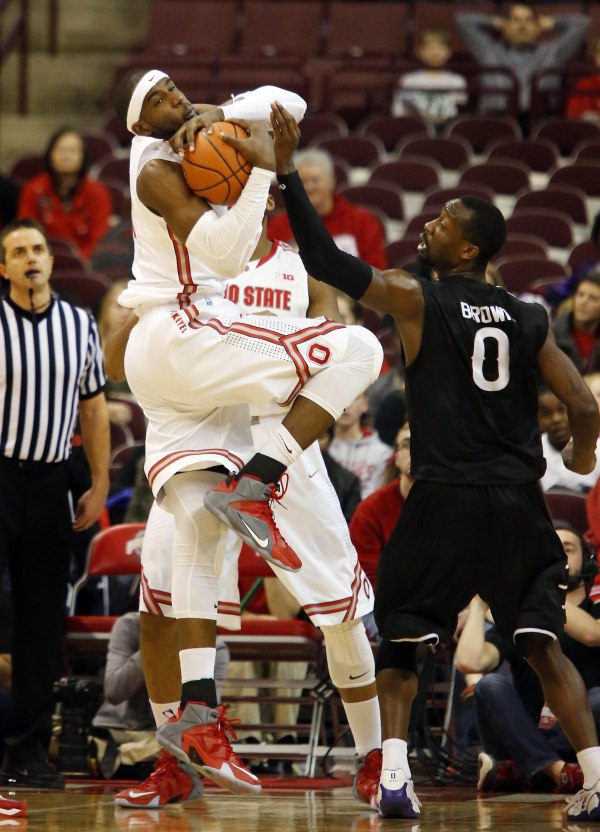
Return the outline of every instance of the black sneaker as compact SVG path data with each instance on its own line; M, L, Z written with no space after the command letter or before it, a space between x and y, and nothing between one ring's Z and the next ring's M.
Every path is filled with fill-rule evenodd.
M11 786L29 786L37 788L60 789L65 788L65 776L57 771L47 760L32 759L25 763L13 761L7 758L0 772L0 784Z

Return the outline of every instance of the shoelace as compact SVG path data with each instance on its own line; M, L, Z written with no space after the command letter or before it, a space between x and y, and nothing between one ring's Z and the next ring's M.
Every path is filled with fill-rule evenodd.
M237 734L233 726L241 723L241 718L229 718L226 713L230 706L228 705L221 705L216 708L219 715L217 721L214 726L216 730L215 734L218 738L221 746L226 748L230 753L232 758L237 761L240 767L245 769L245 765L231 747L231 743L230 738L235 741L237 738Z
M146 783L150 786L153 786L153 778L159 777L165 774L173 774L178 767L177 761L174 757L163 751L163 752L158 759L154 769L147 778L134 788L138 789Z

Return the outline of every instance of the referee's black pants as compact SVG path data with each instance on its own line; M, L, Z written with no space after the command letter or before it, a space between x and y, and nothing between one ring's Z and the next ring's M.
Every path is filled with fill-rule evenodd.
M54 705L53 684L62 672L66 592L71 554L72 522L67 471L65 464L19 462L0 457L0 569L9 568L13 603L12 668L13 719L6 742L8 759L21 760L42 753L46 756L51 734L52 716Z

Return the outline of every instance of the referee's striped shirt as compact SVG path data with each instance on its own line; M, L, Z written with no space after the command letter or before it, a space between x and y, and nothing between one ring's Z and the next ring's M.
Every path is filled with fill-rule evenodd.
M35 315L19 307L8 297L0 299L0 456L22 460L54 463L65 460L70 455L71 441L77 417L79 400L93 397L102 391L106 383L98 331L90 313L53 296L49 309Z

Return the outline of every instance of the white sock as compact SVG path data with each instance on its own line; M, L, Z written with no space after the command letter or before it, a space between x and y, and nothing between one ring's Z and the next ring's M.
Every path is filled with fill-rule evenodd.
M600 779L600 746L584 749L576 755L584 776L584 781L583 788L588 789L595 785Z
M210 679L214 678L214 673L216 653L216 647L202 648L184 649L179 652L181 671L181 677L182 683L204 679Z
M363 756L373 749L381 747L381 729L379 705L377 696L364 701L354 702L342 702L354 740L356 753Z
M384 740L382 744L383 760L382 765L382 769L394 770L401 769L407 777L411 777L410 768L408 762L407 742L404 740L393 738L392 739Z
M271 457L287 467L293 463L301 454L303 450L285 427L281 424L269 431L269 435L265 442L262 446L257 448L258 452L265 456Z
M151 707L157 728L159 727L167 722L172 717L176 717L177 715L180 703L178 701L166 703L155 703L151 701L150 702Z

